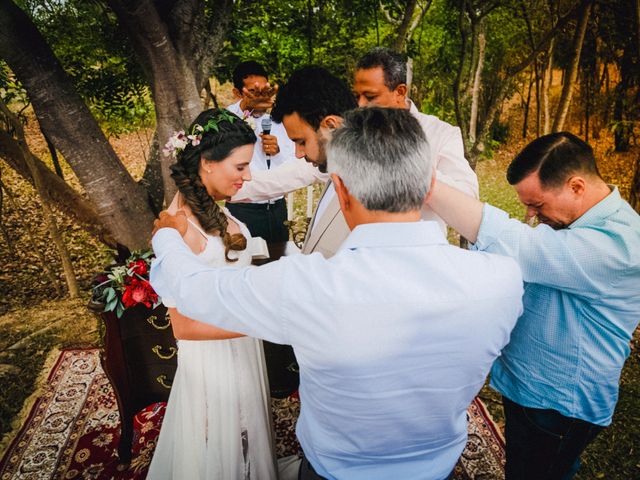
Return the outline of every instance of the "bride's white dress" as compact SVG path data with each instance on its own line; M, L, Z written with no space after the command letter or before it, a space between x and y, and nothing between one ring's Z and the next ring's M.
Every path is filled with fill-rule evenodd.
M262 344L261 340L247 337L225 340L203 341L179 340L178 345L178 365L157 445L148 474L148 479L203 480L268 480L277 478L269 401L269 390ZM251 264L251 247L239 252L231 251L228 257L239 258L237 262L229 263L225 260L223 243L220 237L207 235L201 231L207 238L207 246L199 256L204 263L212 267L245 266ZM246 238L250 240L250 233L242 223L237 222Z

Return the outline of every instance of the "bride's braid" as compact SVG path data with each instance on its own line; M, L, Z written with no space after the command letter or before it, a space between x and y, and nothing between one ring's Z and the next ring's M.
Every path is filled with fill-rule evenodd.
M234 148L255 143L256 139L254 132L245 122L238 118L237 121L230 121L224 118L220 109L212 109L201 113L190 127L189 131L193 132L194 125L206 125L212 118L217 120L217 131L210 129L202 132L200 142L196 147L190 143L178 154L176 164L171 166L171 175L179 191L204 230L208 233L221 235L225 249L225 257L227 261L233 262L238 260L229 258L228 254L230 250L242 251L246 248L247 240L241 233L230 235L227 231L228 221L226 215L207 191L199 174L200 159L219 162L227 158Z

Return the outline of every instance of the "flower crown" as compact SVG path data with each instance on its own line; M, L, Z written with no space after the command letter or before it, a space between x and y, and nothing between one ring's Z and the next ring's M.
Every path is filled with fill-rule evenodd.
M232 113L226 110L221 110L218 114L209 118L205 125L194 124L189 135L187 135L184 130L177 131L171 136L163 148L163 152L165 156L171 156L174 158L190 144L195 147L199 145L202 139L203 134L210 131L219 132L219 123L226 121L233 123L241 119Z

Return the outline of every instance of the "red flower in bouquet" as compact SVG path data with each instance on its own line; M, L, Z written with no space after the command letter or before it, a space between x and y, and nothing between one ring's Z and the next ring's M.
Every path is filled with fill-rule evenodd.
M128 268L132 274L136 274L143 277L146 277L148 273L148 263L142 259L138 259L128 264Z
M142 304L149 308L155 308L159 303L159 298L151 286L148 280L153 254L152 250L132 252L126 261L110 266L106 272L97 276L94 283L93 292L93 301L104 304L104 312L114 312L117 318L121 318L127 308Z
M148 281L135 278L132 278L130 282L125 286L122 298L122 302L125 308L129 308L141 303L149 308L158 301L158 295L156 294Z

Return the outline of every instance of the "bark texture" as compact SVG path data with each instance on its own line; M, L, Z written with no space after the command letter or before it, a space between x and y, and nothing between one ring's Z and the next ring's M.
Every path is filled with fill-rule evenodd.
M41 128L70 165L95 207L101 221L118 242L132 248L141 248L148 245L153 219L144 190L133 180L122 164L86 105L73 88L72 83L48 46L27 15L9 0L0 0L0 55L7 63L26 88Z
M155 105L157 140L160 150L174 132L186 128L203 109L200 92L211 74L228 28L232 4L230 0L216 0L213 4L214 14L206 15L202 0L183 0L168 2L158 6L151 0L106 0L116 14L121 26L131 40L138 58L144 67L150 84ZM160 154L160 169L164 190L164 200L167 205L177 191L170 175L169 167L173 159Z

